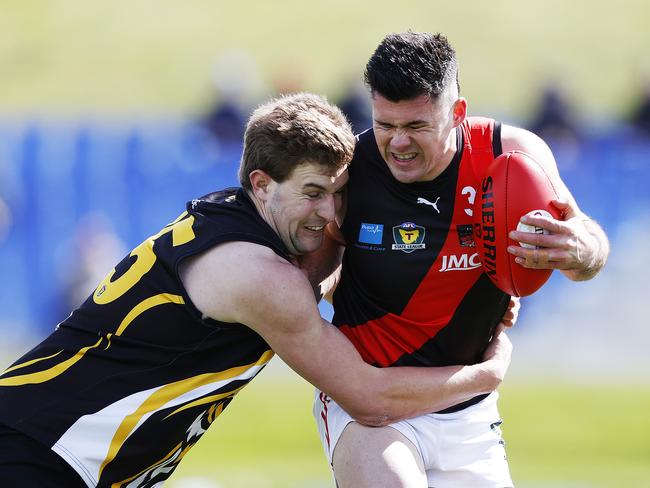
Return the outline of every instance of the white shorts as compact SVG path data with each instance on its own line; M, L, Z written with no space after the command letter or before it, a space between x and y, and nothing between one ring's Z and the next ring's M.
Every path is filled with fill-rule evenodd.
M442 414L429 414L391 424L389 425L410 440L420 453L426 472L429 486L439 488L501 488L513 486L510 475L500 428L502 422L497 409L498 393L494 392L482 401L457 412ZM316 389L313 412L316 420L321 440L330 464L336 444L347 424L354 421L335 401Z

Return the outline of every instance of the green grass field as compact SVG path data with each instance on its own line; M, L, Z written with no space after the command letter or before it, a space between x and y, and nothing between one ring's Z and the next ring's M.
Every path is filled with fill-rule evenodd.
M503 427L514 481L518 487L529 488L547 487L594 488L644 488L649 486L650 472L650 388L614 386L592 387L567 384L511 384L507 382L501 390L501 413L505 420ZM263 374L243 390L184 461L168 483L171 488L182 488L192 478L206 478L222 488L318 488L333 487L330 475L311 415L312 388L295 376Z

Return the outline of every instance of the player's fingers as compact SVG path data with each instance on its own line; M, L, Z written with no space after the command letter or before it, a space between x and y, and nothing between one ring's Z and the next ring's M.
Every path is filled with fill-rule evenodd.
M568 249L571 237L564 234L547 234L516 231L511 231L509 234L510 239L520 243L526 244L537 247Z
M551 233L559 234L570 233L570 226L566 222L549 217L543 216L525 215L521 217L520 222L525 224L544 229Z
M548 249L529 249L519 248L515 262L527 268L536 269L570 269L574 267L573 262L568 252Z
M522 265L527 268L538 269L553 269L562 266L561 261L557 259L556 251L549 249L542 248L538 249L531 249L519 248L515 262Z

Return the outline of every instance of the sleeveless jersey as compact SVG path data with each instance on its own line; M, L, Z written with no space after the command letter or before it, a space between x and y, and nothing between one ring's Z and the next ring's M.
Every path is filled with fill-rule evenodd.
M510 297L496 288L483 272L473 237L473 203L485 168L501 151L499 122L484 118L469 118L457 130L458 149L449 166L432 181L404 184L395 180L377 148L372 130L360 134L349 173L347 213L342 228L346 241L341 280L334 295L334 324L353 342L366 362L379 366L439 366L479 363L494 329L507 309Z
M52 448L74 468L89 486L132 487L151 487L168 477L183 457L238 392L260 371L273 355L268 344L254 331L242 325L204 319L190 300L178 274L179 262L226 241L248 241L268 247L289 261L288 251L278 236L261 218L243 189L227 189L188 203L186 212L137 247L109 273L93 294L44 341L6 370L0 378L0 422L20 431Z

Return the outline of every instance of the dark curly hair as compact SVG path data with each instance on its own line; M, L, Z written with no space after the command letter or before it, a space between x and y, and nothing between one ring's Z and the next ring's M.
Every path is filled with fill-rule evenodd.
M373 95L377 93L393 102L412 99L425 94L436 100L454 79L459 91L458 70L455 50L449 43L446 37L440 34L408 32L389 34L383 39L367 63L365 71L365 81Z

